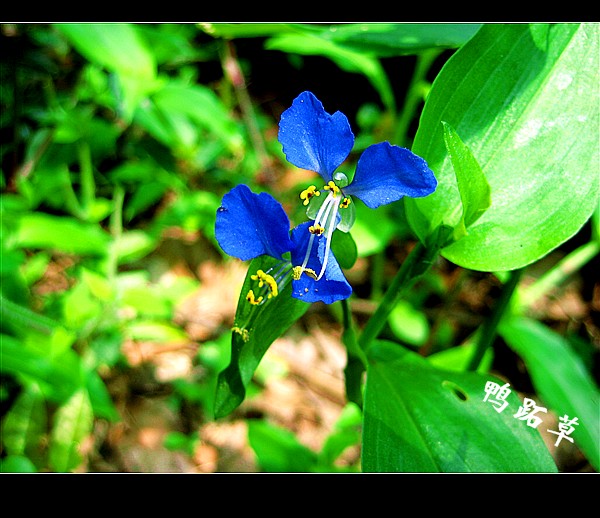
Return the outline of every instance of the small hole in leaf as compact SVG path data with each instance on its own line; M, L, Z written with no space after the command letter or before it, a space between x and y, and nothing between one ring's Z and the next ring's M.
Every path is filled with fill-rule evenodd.
M442 386L452 391L457 398L462 401L466 401L468 398L468 396L459 386L454 383L446 380L442 382Z

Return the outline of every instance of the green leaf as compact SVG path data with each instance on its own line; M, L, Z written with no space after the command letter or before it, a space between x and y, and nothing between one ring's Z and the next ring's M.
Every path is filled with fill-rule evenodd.
M468 229L491 205L490 187L478 162L469 149L462 141L454 129L447 123L442 121L444 132L444 141L455 173L462 206L462 215L457 225L458 239L468 233Z
M317 454L305 446L298 442L297 438L290 431L276 427L266 422L257 420L249 420L248 425L248 437L250 445L256 454L259 465L265 472L314 472L317 464Z
M538 431L512 417L513 412L505 410L499 414L492 405L484 401L486 381L505 383L492 377L470 372L461 373L437 369L418 355L391 343L377 342L367 352L369 359L365 392L362 456L363 471L370 472L556 472L556 467ZM505 399L512 408L518 409L520 402L514 391Z
M40 457L47 424L46 402L37 384L29 384L19 395L2 421L2 440L3 446L9 455L26 455L30 457Z
M450 58L436 78L424 108L412 150L426 159L439 181L437 191L424 199L406 199L406 213L411 226L423 242L443 223L455 228L461 217L461 198L444 141L442 120L452 126L477 159L485 173L491 189L492 205L469 229L469 234L441 252L444 257L463 267L483 271L501 271L519 268L539 259L575 234L587 220L598 203L599 139L599 104L591 101L598 98L599 79L598 28L593 24L556 24L550 25L494 24L485 26Z
M257 306L249 304L246 297L250 289L256 290L256 282L250 278L259 268L266 272L277 261L269 256L261 256L251 261L239 298L231 343L231 356L229 365L219 373L216 390L214 414L216 419L230 414L244 400L247 388L251 381L255 371L270 345L306 312L310 305L291 296L292 290L291 283L288 283L278 296L267 300L264 304Z
M141 81L147 81L154 78L156 68L153 55L139 36L134 25L123 23L106 24L100 23L79 24L73 23L55 25L69 40L86 59L111 71L134 77L138 76Z
M324 35L337 42L355 50L381 57L388 57L409 54L414 54L430 48L454 48L459 47L468 41L482 25L474 24L441 23L427 24L411 23L407 24L399 23L355 23L353 24L336 24Z
M101 255L106 253L111 237L97 225L80 222L74 218L55 216L38 212L25 214L19 218L15 234L12 238L16 247L27 248L55 250L67 253Z
M269 50L277 50L288 53L306 55L316 55L328 58L344 71L352 73L359 73L365 76L379 94L382 102L387 109L395 112L395 101L392 89L385 71L376 57L370 56L361 51L355 51L316 35L306 33L299 34L280 34L269 38L265 44L265 48Z
M34 464L31 460L24 456L19 456L9 455L0 459L0 473L36 473L37 470Z
M82 461L80 447L83 440L91 433L93 424L93 414L87 391L83 389L75 392L67 402L58 409L54 417L49 452L49 463L56 472L70 472L79 466Z
M70 42L86 59L95 64L117 74L122 91L122 107L124 119L130 120L136 107L158 85L156 63L153 54L133 24L120 23L110 24L92 24L56 24L55 26L68 38Z
M560 417L566 414L570 417L578 417L579 423L571 437L584 453L596 470L600 469L600 393L597 386L581 360L572 349L567 340L541 323L525 317L514 317L501 322L499 332L510 347L522 358L526 365L534 386L541 399Z

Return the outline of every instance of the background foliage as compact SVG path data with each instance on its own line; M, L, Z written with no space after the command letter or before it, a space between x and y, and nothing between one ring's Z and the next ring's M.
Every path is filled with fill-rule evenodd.
M594 24L195 24L2 24L2 42L1 349L2 471L499 471L597 471L600 466L598 382L599 321L598 102L598 26ZM233 385L224 373L237 352L230 331L247 266L223 255L214 238L215 213L223 194L240 182L277 196L295 224L306 218L296 196L313 178L286 163L276 138L279 115L302 90L312 90L328 110L345 112L357 137L351 163L372 143L388 140L424 156L440 181L435 195L369 210L359 203L351 240L338 243L340 261L354 289L351 321L338 305L289 306L285 320L274 310L264 318L265 339L254 344L243 379ZM334 370L336 403L308 440L298 419L283 421L271 388L283 380L301 379L332 396L321 379L299 370L308 357L295 356L317 335L329 346L325 368ZM489 379L510 381L512 410L527 396L548 408L548 429L564 414L579 416L574 446L565 441L553 449L554 439L482 404L484 384ZM426 266L413 265L420 276L410 290L389 297L396 273L415 248L425 245L440 253ZM233 462L224 435L238 425L246 451L245 464ZM366 380L356 362L348 332L353 329L368 358ZM387 311L380 329L368 323L378 307ZM264 355L287 345L293 356ZM330 403L313 395L323 409Z

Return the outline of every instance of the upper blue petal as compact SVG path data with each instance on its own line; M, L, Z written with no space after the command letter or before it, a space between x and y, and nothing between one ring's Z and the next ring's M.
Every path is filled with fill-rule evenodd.
M222 249L228 254L243 260L249 260L264 254L282 260L282 255L292 249L293 244L289 236L290 222L281 204L268 193L255 194L245 185L238 185L223 197L222 203L217 212L215 228L215 236Z
M354 177L350 185L344 189L344 193L354 195L360 199L368 206L373 209L379 206L393 202L405 196L420 197L426 196L434 192L437 186L437 180L424 159L414 154L408 149L392 145L388 141L368 146L359 159Z
M329 250L329 257L325 272L322 278L318 282L306 274L302 274L299 280L292 280L292 295L296 298L311 303L320 301L329 304L339 300L348 298L352 294L352 289L342 272L333 253ZM305 222L292 230L292 240L295 244L291 254L293 266L299 266L303 263L311 234L307 229L313 222ZM325 249L325 237L314 237L320 241L313 244L307 266L315 271L317 275L320 273Z
M280 119L278 139L289 162L297 167L317 172L323 177L326 182L332 180L332 175L348 156L354 144L354 136L351 130L348 120L345 115L338 111L331 115L325 111L322 104L311 92L305 91L294 100L291 107L283 112Z

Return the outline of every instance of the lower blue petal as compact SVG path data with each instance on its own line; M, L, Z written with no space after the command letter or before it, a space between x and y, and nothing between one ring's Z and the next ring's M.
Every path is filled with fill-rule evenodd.
M338 111L331 115L325 111L321 102L310 92L306 91L302 93L293 101L292 106L283 112L280 119L278 139L289 162L297 167L317 172L323 177L326 182L332 180L332 175L348 156L354 145L354 136L351 130L348 120L344 114Z
M344 193L356 196L372 209L396 201L405 196L416 197L426 196L434 192L437 186L437 180L424 159L414 154L408 149L392 145L388 141L368 146L359 159L353 180L348 187L344 188Z
M268 193L255 194L245 185L238 185L223 197L222 203L217 211L215 229L215 236L222 249L228 254L243 260L249 260L262 255L267 255L282 260L282 255L292 249L293 245L289 236L289 220L281 204Z
M329 250L329 257L325 272L322 278L318 281L303 273L299 280L292 280L292 296L308 303L321 302L328 304L347 298L352 294L352 289L345 277L333 253ZM291 255L293 266L299 266L303 263L311 234L308 229L312 222L305 222L292 230L292 239L294 246ZM325 247L325 237L314 237L320 241L313 243L307 267L315 271L317 276L321 270Z

